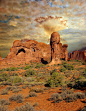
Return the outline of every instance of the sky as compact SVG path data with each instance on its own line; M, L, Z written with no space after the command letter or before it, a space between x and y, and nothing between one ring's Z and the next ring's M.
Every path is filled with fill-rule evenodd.
M10 52L10 48L12 47L14 39L15 40L28 39L35 40L39 42L43 42L49 44L51 35L54 32L58 32L60 35L62 45L63 44L68 44L68 52L75 51L73 50L78 50L82 48L86 47L86 0L0 0L0 54L2 58L6 57L9 52Z

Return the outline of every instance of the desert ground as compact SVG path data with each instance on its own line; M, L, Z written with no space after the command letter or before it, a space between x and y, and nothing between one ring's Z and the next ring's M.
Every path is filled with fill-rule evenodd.
M67 61L61 60L62 63L60 64L55 64L50 66L47 64L45 65L41 63L31 62L28 64L10 65L5 65L5 67L0 68L0 111L86 111L86 64L84 61L78 60L73 60Z

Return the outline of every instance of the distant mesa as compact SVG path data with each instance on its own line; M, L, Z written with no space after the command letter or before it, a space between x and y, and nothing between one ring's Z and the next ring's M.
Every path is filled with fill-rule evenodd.
M79 51L74 51L71 53L70 54L70 59L77 60L82 60L86 61L86 49L82 51L77 50Z

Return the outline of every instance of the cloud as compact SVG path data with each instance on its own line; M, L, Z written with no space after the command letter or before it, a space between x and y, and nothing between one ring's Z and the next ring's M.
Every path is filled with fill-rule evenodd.
M16 21L12 21L12 19L9 23L9 25L13 26L17 26L17 22Z
M40 17L35 19L35 21L36 21L40 24L39 27L44 29L44 33L45 31L48 37L49 35L50 37L51 33L56 32L60 30L62 30L66 28L67 26L66 27L67 20L63 19L65 18L59 17L55 17L49 16L47 17Z

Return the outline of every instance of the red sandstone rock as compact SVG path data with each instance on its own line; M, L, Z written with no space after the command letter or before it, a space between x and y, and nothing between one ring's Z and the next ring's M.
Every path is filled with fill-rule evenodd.
M40 42L38 43L37 41L25 39L26 40L16 40L13 42L13 46L10 48L10 52L7 56L3 61L2 63L3 65L7 63L8 64L19 64L23 63L36 62L41 62L45 64L50 62L52 57L52 62L49 64L56 64L60 63L60 59L64 59L67 60L68 54L67 49L67 45L63 45L62 47L62 44L60 42L60 35L56 32L55 32L51 34L50 44L48 45L44 43Z
M70 59L79 60L84 60L85 62L86 58L86 49L83 51L74 51L71 53L70 54Z
M68 45L66 44L65 44L61 47L63 47L62 50L63 50L64 58L67 62L68 59L68 54L67 49Z
M52 60L50 64L51 65L61 63L60 58L60 50L61 52L59 43L60 41L60 36L57 32L53 32L51 35L50 41L51 49L51 60Z

